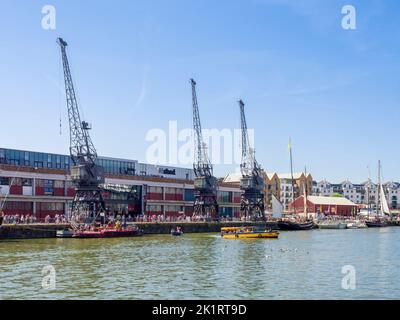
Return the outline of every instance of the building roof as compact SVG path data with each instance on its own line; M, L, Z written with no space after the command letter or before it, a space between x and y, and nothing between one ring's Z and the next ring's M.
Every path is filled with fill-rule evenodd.
M314 204L319 205L339 205L356 206L356 204L346 198L342 197L336 197L318 196L308 196L307 199Z
M281 179L292 179L292 174L290 173L277 173L277 174L280 180ZM293 178L296 179L300 179L303 174L304 176L304 172L297 172L293 173ZM306 177L310 176L310 174L307 174Z
M234 172L236 173L231 173L226 176L223 180L224 183L240 183L240 179L242 178L242 174L239 172Z

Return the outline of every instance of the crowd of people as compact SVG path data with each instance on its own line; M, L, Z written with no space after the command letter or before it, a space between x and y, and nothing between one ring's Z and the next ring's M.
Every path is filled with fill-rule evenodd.
M132 218L132 221L137 222L201 222L218 221L222 222L233 221L240 221L245 218L239 218L227 216L223 216L216 218L211 217L203 215L196 215L190 216L182 214L183 215L158 215L154 214L152 215L139 215Z
M43 218L41 219L36 217L32 215L14 214L15 215L6 214L2 213L1 215L0 213L0 225L3 224L26 224L45 223L47 224L52 223L59 224L68 223L68 221L65 216L66 215L58 215L58 214L54 216L47 215Z
M149 214L132 216L128 214L116 212L112 214L108 213L100 213L100 218L103 224L114 222L118 220L124 223L129 222L153 222L157 223L166 222L203 222L218 221L222 222L235 221L244 221L245 217L238 218L227 216L218 217L218 219L203 215L196 215L190 216L182 214L183 215L163 215ZM25 224L44 223L48 224L52 223L56 224L75 223L77 224L88 223L94 219L87 216L87 214L83 213L72 214L71 216L61 215L57 214L53 216L47 215L43 218L38 218L32 215L14 214L13 215L9 214L0 213L0 221L3 224Z

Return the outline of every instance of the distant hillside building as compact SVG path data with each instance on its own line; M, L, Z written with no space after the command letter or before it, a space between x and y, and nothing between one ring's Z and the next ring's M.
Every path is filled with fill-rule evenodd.
M326 180L323 180L319 182L314 182L312 195L321 196L331 196L335 194L340 195L360 205L368 205L369 202L373 209L376 205L376 201L378 192L378 185L369 180L360 184L355 184L348 180L346 180L340 183L336 184L331 183ZM389 182L383 183L383 186L387 200L390 209L400 209L400 204L399 200L400 196L400 184L396 182Z

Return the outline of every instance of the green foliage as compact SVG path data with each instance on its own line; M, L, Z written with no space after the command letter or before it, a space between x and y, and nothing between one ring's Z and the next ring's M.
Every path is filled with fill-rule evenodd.
M344 198L342 197L345 197L341 194L337 193L333 193L332 197Z

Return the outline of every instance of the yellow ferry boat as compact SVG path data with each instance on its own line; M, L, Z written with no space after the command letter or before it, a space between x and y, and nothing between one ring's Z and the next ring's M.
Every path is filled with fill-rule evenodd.
M257 230L253 227L224 227L222 228L221 229L221 236L226 239L247 239L268 238L275 239L279 237L279 232L275 231L267 230Z

